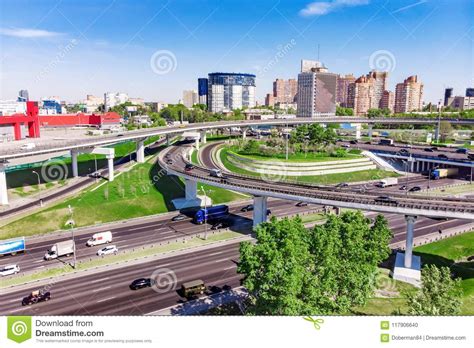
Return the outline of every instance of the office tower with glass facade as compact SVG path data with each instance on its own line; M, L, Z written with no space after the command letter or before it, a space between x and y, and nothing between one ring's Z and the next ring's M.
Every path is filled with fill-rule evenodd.
M252 74L240 73L210 73L208 76L208 110L211 112L228 112L236 109L251 108L255 106L256 76Z

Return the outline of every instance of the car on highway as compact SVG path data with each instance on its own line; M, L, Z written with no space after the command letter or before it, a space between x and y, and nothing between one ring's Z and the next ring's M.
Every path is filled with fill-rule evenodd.
M49 291L38 290L31 292L29 295L22 299L22 304L23 306L30 305L41 302L45 301L49 301L51 299L51 295Z
M255 210L254 209L253 204L248 204L250 205L247 205L242 208L241 207L241 212L246 212Z
M87 175L90 177L93 178L100 178L101 176L100 172L96 171L98 172L93 172Z
M447 161L448 157L448 156L444 154L439 154L437 157L441 159L446 159Z
M304 207L308 206L308 203L306 202L301 201L297 203L296 206L299 207Z
M405 155L409 155L410 153L407 149L403 148L404 149L400 149L399 152L400 154Z
M424 148L424 151L427 152L433 152L435 151L431 148Z
M381 203L398 204L398 201L393 198L389 196L379 196L375 198L375 202Z
M148 287L152 287L155 283L153 279L149 278L141 278L134 280L129 286L131 290L136 290Z
M421 191L421 187L419 186L415 186L411 188L410 187L409 192L416 192Z
M179 214L179 215L174 216L171 220L176 222L177 221L182 221L187 219L187 216L183 214Z
M348 144L342 144L341 146L344 148L350 148L350 145Z
M218 222L213 225L212 224L211 230L215 230L227 228L231 225L229 223L225 221L220 221L222 222Z
M2 276L6 276L15 274L20 272L20 268L19 266L15 264L13 264L9 265L1 266L0 271L0 275Z
M354 144L358 144L358 140L352 140L351 139L350 144L356 145Z
M370 141L366 141L365 144L370 145L373 143Z
M118 252L118 248L114 245L110 245L98 250L97 253L98 256L103 256L113 254L117 254Z
M349 186L349 184L345 182L342 182L338 184L334 187L339 188L344 188Z
M466 148L459 148L455 151L457 152L455 153L466 154L468 153L468 149Z
M403 185L398 189L403 190L407 190L408 189L407 185Z
M194 169L196 167L192 164L188 163L184 166L186 167L184 168L186 172L188 172Z
M200 295L204 294L206 288L205 284L202 280L198 279L196 280L195 280L183 283L181 287L181 292L184 298L191 299Z
M219 178L223 178L223 175L220 169L211 169L210 172L210 176Z
M171 165L173 164L173 161L170 159L169 158L166 162L166 164Z
M434 151L438 151L438 147L433 146L433 147L430 148Z
M474 154L468 154L468 156L467 156L469 160L474 160Z

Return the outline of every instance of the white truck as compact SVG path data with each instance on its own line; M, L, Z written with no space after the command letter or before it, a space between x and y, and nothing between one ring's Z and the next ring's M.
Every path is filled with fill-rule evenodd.
M48 250L44 256L44 259L47 261L55 259L62 256L69 256L73 254L75 249L73 240L66 240L68 241L64 241L56 243Z
M386 179L382 179L378 184L377 182L377 186L383 188L393 186L398 184L398 178L384 178Z
M87 246L94 246L109 243L113 242L112 241L112 233L111 231L107 231L105 232L95 233L86 243Z

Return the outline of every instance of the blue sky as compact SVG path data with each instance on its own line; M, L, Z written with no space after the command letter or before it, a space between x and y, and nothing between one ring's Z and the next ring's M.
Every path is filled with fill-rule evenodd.
M359 76L369 71L371 67L388 68L391 72L389 83L391 89L409 75L417 74L425 84L425 100L437 102L441 98L445 87L453 86L456 94L463 95L466 87L474 85L474 1L464 0L342 0L310 1L304 0L172 0L168 1L88 0L1 0L0 5L0 40L1 52L0 99L15 99L19 89L27 88L33 100L45 96L58 96L69 101L81 100L88 94L101 95L106 91L120 91L150 101L178 102L183 89L197 89L197 79L215 71L256 73L257 77L257 91L260 102L269 91L275 78L297 78L300 59L317 59L317 45L320 44L320 58L332 72Z

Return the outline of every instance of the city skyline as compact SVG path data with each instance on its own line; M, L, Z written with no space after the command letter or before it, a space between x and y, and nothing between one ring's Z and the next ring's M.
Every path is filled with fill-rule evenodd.
M266 1L257 7L244 0L239 7L212 1L201 1L199 5L189 1L164 3L144 2L137 4L127 1L96 4L86 1L87 6L77 8L73 4L49 1L33 4L23 10L22 1L6 1L1 4L3 22L0 32L2 51L1 99L15 99L19 90L28 89L31 99L60 94L62 99L70 101L84 100L87 94L100 95L108 91L118 91L141 97L148 101L178 102L184 90L195 90L197 78L212 72L242 72L256 75L257 99L261 104L276 78L297 78L300 59L317 59L319 43L319 58L333 73L360 76L373 69L390 72L388 89L394 92L396 83L401 83L407 76L418 75L425 84L424 101L437 103L443 96L445 87L453 87L456 92L472 87L473 71L472 31L467 14L473 5L467 1L456 2L456 6L446 1L426 1L415 4L411 1L331 1L329 8L322 8L322 2L298 1ZM20 18L14 15L21 6L24 14ZM159 54L167 54L168 61L161 61ZM25 28L25 18L32 26ZM172 33L163 30L170 27L174 29ZM169 67L157 64L170 63ZM82 16L74 16L78 10ZM430 25L435 20L437 27ZM194 11L187 11L191 5Z

